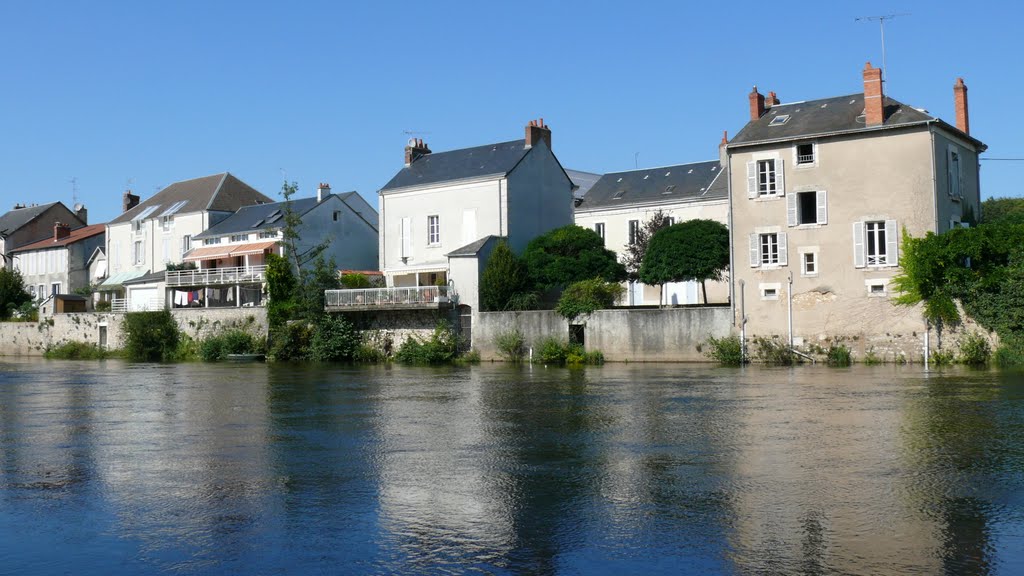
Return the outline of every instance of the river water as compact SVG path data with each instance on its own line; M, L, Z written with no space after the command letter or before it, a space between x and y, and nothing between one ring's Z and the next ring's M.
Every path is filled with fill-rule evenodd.
M579 371L498 365L455 368L343 367L189 364L169 365L10 360L0 363L0 574L659 574L1024 574L1024 373L956 370L927 374L919 367L720 368L679 365L611 365Z

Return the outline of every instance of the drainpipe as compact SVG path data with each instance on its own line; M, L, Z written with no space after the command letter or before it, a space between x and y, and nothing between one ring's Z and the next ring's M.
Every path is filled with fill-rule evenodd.
M735 288L735 276L734 247L733 196L731 181L731 156L727 154L726 165L727 189L728 206L727 223L729 231L729 272L730 276L729 293L730 309L735 322L736 315ZM741 332L746 320L745 316L741 316ZM743 281L740 280L741 291L743 288Z
M739 280L740 292L740 321L741 355L741 363L746 362L745 326L747 322L747 318L745 314L745 280Z
M791 270L788 274L788 288L787 292L788 310L788 325L789 347L792 350L794 346L793 325L792 300L792 294L793 278Z

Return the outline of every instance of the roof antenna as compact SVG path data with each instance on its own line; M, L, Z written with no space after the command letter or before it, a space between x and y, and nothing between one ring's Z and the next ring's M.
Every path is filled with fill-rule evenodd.
M885 21L894 19L903 16L910 16L910 13L897 13L885 15L858 17L854 19L858 22L875 21L879 23L880 29L882 53L882 77L883 83L886 79L888 70L886 62L886 55L884 29L884 25Z
M640 153L635 151L634 158L635 169L638 169L638 157Z
M77 192L77 177L73 177L68 180L72 185L72 197L73 205L78 205Z

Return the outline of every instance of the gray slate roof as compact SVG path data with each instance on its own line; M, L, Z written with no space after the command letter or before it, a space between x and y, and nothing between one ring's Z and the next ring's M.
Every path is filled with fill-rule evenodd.
M574 194L575 198L583 198L596 182L601 178L600 174L568 169L564 169L575 187Z
M834 133L861 131L878 128L864 126L864 93L849 95L794 103L785 103L773 106L758 120L749 122L729 143L730 147L740 144L799 138ZM885 96L883 127L907 126L936 121L935 117ZM772 120L788 114L789 119L777 125L771 125Z
M117 224L130 221L136 216L152 206L157 206L146 218L157 217L165 210L180 202L185 202L175 213L180 214L208 211L235 212L239 207L261 203L268 203L272 200L229 173L223 173L174 183L142 202L137 206L114 219L108 224Z
M502 239L503 237L492 235L488 235L455 250L445 255L448 257L455 257L472 256L477 255L484 246L493 239Z
M593 186L586 195L577 210L583 210L662 202L667 203L689 200L706 200L727 198L727 177L717 178L722 171L719 160L709 161L604 174Z
M273 202L275 203L258 204L241 207L236 212L200 234L193 237L199 239L222 236L237 233L280 229L283 225L283 215L285 202ZM314 197L291 200L292 210L300 217L321 203ZM343 202L352 195L357 195L355 191L338 194L331 194L323 198L323 202L332 196L338 196Z
M383 187L382 191L414 186L493 175L504 176L514 169L530 150L525 147L525 140L521 139L513 141L462 149L428 154L417 159L409 166L405 166Z
M47 211L50 208L61 202L53 202L51 203L28 207L10 211L0 216L0 232L13 233Z

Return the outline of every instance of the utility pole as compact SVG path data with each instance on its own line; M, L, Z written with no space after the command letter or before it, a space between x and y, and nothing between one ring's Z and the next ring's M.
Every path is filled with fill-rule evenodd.
M888 70L886 62L886 53L884 29L884 25L887 20L891 20L903 16L910 16L910 13L895 13L897 14L892 14L876 16L868 16L855 18L855 21L860 22L864 22L868 21L872 22L877 21L880 27L880 31L882 52L882 77L883 83L886 79Z

